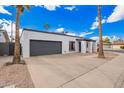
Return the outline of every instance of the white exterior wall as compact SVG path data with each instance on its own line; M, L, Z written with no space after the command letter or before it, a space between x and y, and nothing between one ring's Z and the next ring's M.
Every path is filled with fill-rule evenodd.
M6 42L6 40L2 32L0 32L0 42Z
M97 43L95 42L93 42L93 52L96 53L97 51Z
M87 48L86 50L86 43L88 42L85 41L81 41L81 53L86 53Z
M69 41L75 41L75 51L73 52L79 52L79 45L78 41L75 40L78 38L74 37L73 37L61 35L52 34L39 32L31 31L25 31L27 30L23 31L20 42L21 42L22 46L22 53L23 57L29 57L30 55L30 40L41 40L56 41L62 41L62 54L69 53L70 53L69 48Z
M93 52L93 42L89 41L91 42L88 42L88 52L91 53Z

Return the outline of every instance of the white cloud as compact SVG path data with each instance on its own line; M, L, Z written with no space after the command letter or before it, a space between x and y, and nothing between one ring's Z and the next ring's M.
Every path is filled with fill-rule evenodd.
M75 33L69 32L65 34L68 34L66 35L77 36L77 34Z
M57 28L55 32L62 33L67 34L65 35L77 36L77 34L72 32L67 32L66 33L65 28L61 27L62 28Z
M96 40L97 44L99 41L99 37L98 36L94 36L89 39L91 39Z
M50 11L55 11L57 9L55 8L60 8L62 6L58 5L34 5L37 7L42 7ZM67 6L69 7L64 7L64 9L71 11L77 8L74 6Z
M58 6L59 9L60 5L43 5L43 7L50 11L55 11Z
M63 33L64 32L64 28L60 27L62 28L58 28L57 27L56 32Z
M92 24L90 29L93 30L97 29L98 27L98 17L96 17L94 22ZM106 23L106 19L102 19L102 24Z
M93 32L83 32L78 34L74 32L69 32L64 30L66 29L62 27L61 28L57 28L55 32L61 33L65 33L67 35L75 36L84 37L88 35L95 33Z
M119 21L124 19L124 5L118 5L118 7L117 5L111 14L107 19L102 19L102 24L106 23L110 23ZM98 18L96 16L95 23L94 21L90 29L93 30L97 28L98 28Z
M95 33L93 32L83 32L79 34L72 32L68 32L65 34L69 35L74 36L84 37L88 35Z
M95 33L93 32L83 32L78 36L82 37L86 37L85 36Z
M11 14L8 10L4 9L4 6L0 6L0 13L5 14L11 15Z
M0 29L6 30L9 36L10 39L11 35L11 27L13 27L12 30L13 28L13 38L15 38L15 30L16 32L15 28L15 24L14 22L13 24L11 20L1 19L0 20L0 25L1 23L3 27ZM20 33L19 32L20 36L22 32L22 29L19 29ZM10 25L12 24L12 26Z
M70 6L68 7L63 8L70 11L71 11L77 8L74 6Z
M107 22L110 23L119 21L124 19L124 5L119 5L117 6L116 6L111 15L108 17Z

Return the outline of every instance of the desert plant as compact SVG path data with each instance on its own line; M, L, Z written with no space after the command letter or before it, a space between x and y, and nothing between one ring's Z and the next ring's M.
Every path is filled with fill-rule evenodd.
M121 49L124 49L124 46L120 46Z
M50 26L47 22L46 24L43 25L46 30L47 32Z

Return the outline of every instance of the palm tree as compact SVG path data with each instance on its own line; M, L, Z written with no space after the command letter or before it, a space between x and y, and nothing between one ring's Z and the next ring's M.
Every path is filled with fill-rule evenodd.
M48 23L46 23L45 25L44 23L44 27L48 32L49 27L50 27Z
M98 5L98 18L99 30L99 46L98 57L100 58L104 58L103 43L102 36L102 29L101 16L100 5Z
M30 9L30 6L28 5L23 6L25 5L17 5L16 8L16 31L15 35L16 33L15 38L15 44L14 48L15 46L14 51L13 63L18 64L20 63L20 43L19 30L20 16L21 13L23 13L25 7L28 9Z

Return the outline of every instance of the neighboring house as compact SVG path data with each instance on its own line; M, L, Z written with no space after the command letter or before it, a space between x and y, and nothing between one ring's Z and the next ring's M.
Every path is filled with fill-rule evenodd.
M112 43L112 48L115 49L122 49L119 47L124 46L124 41L116 41Z
M111 49L112 48L112 44L110 43L103 43L103 48L106 49Z
M9 40L10 42L9 37L6 31L4 30L0 30L0 43L1 43L9 42Z
M96 41L90 39L86 39L81 37L73 36L60 33L50 32L41 31L29 29L23 29L22 36L21 34L20 40L21 44L22 52L23 57L38 56L40 55L57 54L76 53L74 52L88 53L86 52L92 53L97 51L97 46Z

